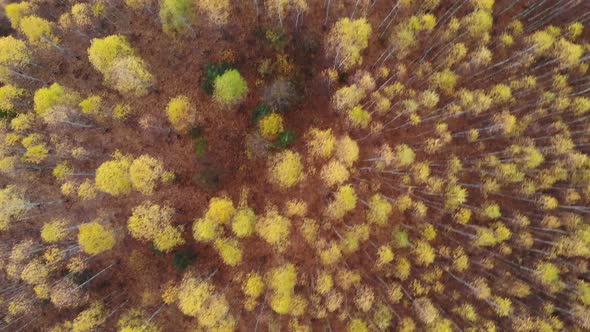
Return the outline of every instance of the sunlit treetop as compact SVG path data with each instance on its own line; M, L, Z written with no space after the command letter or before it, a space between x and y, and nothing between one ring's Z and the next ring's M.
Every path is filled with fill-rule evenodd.
M91 40L91 45L88 50L88 56L91 63L97 70L104 74L109 71L116 59L135 55L135 52L125 37L120 35L112 35L102 38L95 38Z
M38 89L35 93L34 98L34 107L36 112L48 122L63 121L68 119L64 117L63 113L67 113L71 109L73 110L78 103L79 96L74 92L64 87L57 83L53 83L51 86Z
M29 15L33 12L33 8L29 2L23 1L24 2L13 3L7 4L4 9L13 29L19 29L21 19Z
M114 247L116 241L113 233L98 222L96 220L92 222L83 224L79 226L78 242L85 253L92 254L98 254L111 249Z
M41 236L44 241L49 243L53 243L58 242L62 240L67 237L68 233L67 225L68 226L67 221L60 219L56 219L44 224L41 230Z
M214 99L223 105L232 106L242 101L248 93L248 86L246 81L235 68L227 71L222 75L217 77L214 82Z
M348 136L343 136L338 139L335 144L335 157L346 165L350 167L358 160L359 154L359 148L357 142Z
M328 36L327 45L328 50L331 55L335 56L335 62L338 66L342 66L344 70L348 70L357 65L362 63L362 52L368 45L368 41L372 31L371 26L365 18L351 20L348 18L341 18L331 30Z
M183 133L189 130L194 124L196 117L196 112L195 108L191 103L188 97L183 95L179 95L171 99L168 104L166 110L166 114L170 123L171 123L173 128L179 132Z
M261 238L281 251L285 249L289 243L289 237L291 230L291 221L287 218L281 215L275 210L269 210L263 218L262 216L256 224L256 232Z
M210 219L216 222L221 223L228 223L234 215L236 211L232 201L228 198L218 197L213 197L209 202L209 206L205 216L206 219Z
M110 160L103 163L97 168L95 180L97 188L102 191L115 196L126 194L132 190L132 180L131 182L129 171L132 161L131 157L118 152L114 154L113 160Z
M134 56L129 56L116 59L113 61L112 65L104 75L106 83L123 94L133 95L141 97L147 94L154 83L154 77L147 69L147 65L141 58Z
M9 82L14 70L21 70L30 63L32 55L24 42L11 36L0 37L0 79L4 82Z
M53 32L53 27L52 23L40 17L36 16L26 16L20 20L19 29L27 38L30 44L37 46L42 46L48 48L52 46L57 47L58 39Z
M13 85L8 84L0 87L0 109L5 110L13 110L16 108L19 101L26 94L26 90L17 87Z
M158 181L161 180L164 174L163 162L148 155L142 155L134 160L129 167L129 176L131 183L135 189L146 195L152 194Z
M289 188L295 185L305 178L303 166L300 155L295 152L287 150L275 155L271 160L269 172L269 180L280 187L285 188Z

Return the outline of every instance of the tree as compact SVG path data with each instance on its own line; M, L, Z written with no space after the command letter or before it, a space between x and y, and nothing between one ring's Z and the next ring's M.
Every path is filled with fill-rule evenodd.
M99 190L115 196L123 195L129 193L132 189L132 182L130 178L129 170L132 162L132 158L117 151L113 156L113 160L110 160L103 163L97 168L95 180L96 185Z
M34 105L35 111L45 122L49 124L66 123L74 125L78 125L77 123L69 121L75 117L78 112L76 108L79 102L79 97L77 93L69 89L64 87L57 83L53 83L51 86L38 89L35 93L34 98Z
M265 285L263 278L258 274L254 272L250 272L247 276L242 286L242 289L245 295L255 299L259 297L262 293L264 291Z
M369 38L372 32L372 28L366 19L362 18L355 20L351 20L348 18L341 18L329 32L327 43L327 52L335 57L335 63L338 67L342 66L345 71L351 69L355 66L362 63L362 58L361 53L368 45Z
M336 140L332 132L332 129L321 130L317 128L311 128L306 135L306 143L308 148L311 155L315 157L325 158L329 158L333 153Z
M237 211L232 220L232 230L235 235L240 238L249 236L253 234L255 230L256 221L256 217L255 213L252 209L248 208L241 208L237 210Z
M98 254L111 249L114 247L116 241L113 233L107 229L97 221L83 224L79 226L78 242L85 253L92 254Z
M159 332L159 329L155 323L151 322L152 317L148 317L144 312L139 309L130 309L119 318L117 324L119 331L124 332Z
M167 206L161 206L147 201L136 207L132 210L132 214L128 221L128 227L129 231L134 238L153 242L156 249L164 252L168 252L178 246L183 244L182 231L182 227L175 227L171 225L174 210Z
M9 226L12 220L22 217L27 210L34 205L25 200L23 191L13 185L9 185L0 190L0 231L6 230Z
M138 57L134 56L128 56L130 57L119 58L114 61L108 72L104 73L106 83L114 88L123 94L132 94L139 97L145 96L154 83L154 77L147 69L146 63Z
M7 4L4 9L13 29L17 30L20 26L20 22L22 18L32 14L33 10L32 6L29 2L23 1L24 2L13 3Z
M260 237L264 239L268 243L276 247L281 251L285 249L289 243L289 238L291 226L291 221L287 218L281 215L275 209L270 209L260 221L256 223L256 231Z
M393 208L392 204L384 197L380 194L374 194L369 201L369 209L367 212L367 221L381 226L385 226L389 220L389 218L392 212Z
M284 132L283 117L279 114L274 112L259 120L258 124L261 136L270 141L274 141L280 133Z
M53 34L53 27L52 23L40 17L32 15L33 16L26 16L20 20L19 29L27 38L30 44L37 46L42 46L46 48L53 47L62 50L57 44L59 39Z
M299 154L290 150L286 150L277 154L271 158L269 170L269 178L270 182L282 188L289 188L295 185L305 178L302 161Z
M16 109L20 103L20 99L26 94L26 90L16 87L12 85L8 84L0 87L0 109L5 111L12 112Z
M199 10L205 13L213 24L217 26L222 26L226 24L228 20L231 8L229 0L204 0L197 3Z
M193 32L192 24L194 24L196 20L195 9L195 2L188 0L162 0L160 7L159 16L164 32L171 35L181 34L189 30Z
M60 241L66 238L68 234L68 227L67 229L68 221L61 219L56 219L44 224L41 230L41 236L44 241L50 243L55 243Z
M324 182L329 188L335 185L339 185L345 182L349 178L350 174L344 164L337 160L332 160L322 167L320 174L320 176Z
M13 75L27 78L37 80L37 79L21 73L22 70L31 63L32 54L23 41L10 36L0 37L0 80L5 83L10 81Z
M95 38L91 40L91 45L88 49L88 57L91 64L100 72L104 74L111 68L116 59L123 58L131 56L135 56L135 52L125 36L117 35L112 35L102 38Z
M231 199L224 197L214 197L210 199L208 209L204 218L212 220L221 224L227 224L235 214L236 210Z
M164 172L163 162L148 155L142 155L134 160L129 167L129 176L131 183L135 189L146 195L151 195L154 191L154 189L158 180L162 179Z
M83 332L90 331L99 326L103 324L106 320L108 316L108 310L104 306L102 302L95 302L89 306L89 308L79 313L77 317L73 320L72 325L72 332Z
M335 158L342 162L347 166L350 167L358 160L359 154L359 148L357 142L348 136L342 136L336 141L335 146Z
M353 109L348 112L348 119L350 122L352 127L365 129L367 128L371 121L371 114L365 110L360 106L354 106Z
M349 185L345 185L339 187L334 196L334 200L328 204L325 213L329 218L334 219L339 219L343 217L346 213L352 210L356 207L357 197L354 189Z
M136 53L124 36L116 35L113 35L102 38L95 38L91 40L91 45L88 49L88 55L90 63L94 66L94 68L103 74L106 83L110 85L123 94L132 94L140 97L146 94L153 84L154 78L148 71L143 60L136 55Z
M227 106L232 106L241 102L248 93L248 86L245 80L236 69L231 69L216 78L214 82L214 99L218 102Z
M194 125L196 118L196 111L194 107L191 103L188 97L183 95L179 95L171 99L167 106L166 110L166 114L170 123L171 123L173 128L179 132L184 133L188 131Z
M242 262L242 250L240 245L238 241L234 239L225 239L217 239L214 244L216 249L220 255L224 263L232 267L237 265Z
M367 332L370 330L369 329L365 321L361 320L363 319L355 318L357 319L353 319L348 323L347 328L347 332Z
M266 277L267 281L267 285L272 291L270 306L276 312L280 314L287 314L291 310L293 302L294 288L297 281L297 272L295 266L292 264L285 264L285 265L273 268L268 273Z

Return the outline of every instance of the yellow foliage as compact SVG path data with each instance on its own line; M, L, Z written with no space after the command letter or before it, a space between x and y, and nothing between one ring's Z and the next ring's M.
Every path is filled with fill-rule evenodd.
M326 209L326 214L329 218L334 219L339 219L343 217L346 213L352 210L356 207L357 197L354 189L349 185L339 187L336 193L333 201L329 203Z
M132 236L137 239L153 241L155 248L161 251L168 252L175 247L184 243L181 232L182 228L172 226L171 222L174 211L172 208L166 206L162 207L156 204L152 204L148 201L134 208L131 216L128 221L128 228Z
M102 101L102 97L95 95L96 96L91 96L85 99L79 103L80 108L82 113L90 115L101 116L99 112L101 108Z
M73 320L72 325L72 332L83 332L90 331L105 322L108 316L108 311L101 302L95 302L87 309L79 313L77 317Z
M331 156L333 152L336 140L336 139L332 133L332 129L321 130L317 128L312 128L307 132L306 137L306 143L311 155L316 157L327 158Z
M367 332L370 330L369 329L366 323L361 319L356 318L350 321L347 326L347 332Z
M23 17L30 15L33 11L33 9L29 2L24 1L22 2L6 4L4 8L6 15L10 22L13 29L18 29L20 26L20 22Z
M33 127L35 120L35 115L32 111L27 113L21 113L19 114L11 120L10 125L13 130L19 132L21 132L29 130Z
M272 209L266 212L266 214L256 225L256 231L260 237L261 237L268 243L276 247L280 250L284 250L289 243L289 238L291 225L291 221L287 218L280 215L276 210Z
M249 208L239 208L236 213L232 220L232 230L237 237L246 237L252 235L255 230L256 216L253 210Z
M129 168L129 172L130 180L134 188L136 189L145 195L149 195L153 193L157 181L160 180L164 172L163 162L148 155L142 155L132 162Z
M333 279L331 275L328 271L323 270L317 277L315 284L315 290L320 294L324 295L331 291L332 290L334 283Z
M94 222L86 223L79 226L78 242L85 253L92 254L98 254L113 248L115 244L115 238L112 232L106 229L102 225L95 221Z
M27 38L32 45L43 46L47 48L51 46L57 47L58 40L53 33L53 25L48 21L40 17L36 16L26 16L20 20L19 29Z
M272 141L276 139L278 135L284 131L283 117L279 113L274 112L266 116L261 119L258 124L261 135L267 140Z
M209 206L205 216L206 219L210 219L217 222L225 224L229 222L234 215L236 211L234 207L233 203L230 199L221 197L213 197L209 202Z
M97 168L95 181L97 189L115 196L126 194L130 192L132 188L132 183L130 178L129 171L132 161L130 156L121 154L119 151L114 154L114 159L103 163Z
M220 236L222 230L221 225L217 222L211 219L206 218L202 218L195 221L193 225L193 234L194 238L198 241L211 241L215 239Z
M179 95L171 99L168 104L166 110L166 114L170 123L172 124L173 128L179 132L183 133L189 130L193 126L196 119L196 111L194 107L191 103L188 97L183 95Z
M365 110L360 106L355 106L353 109L348 112L348 118L352 126L352 127L365 129L367 128L371 121L371 114Z
M381 246L378 250L378 259L376 263L377 267L381 267L385 265L390 263L394 258L394 254L390 247L388 246Z
M348 136L343 136L336 141L335 148L335 158L342 162L348 167L352 166L358 159L359 155L359 149L358 145L355 140L352 139Z
M264 290L265 286L264 282L261 276L254 272L248 274L248 275L242 286L242 291L243 289L244 294L251 298L257 298L261 295Z
M44 224L41 230L41 238L46 242L51 243L55 243L60 241L67 237L68 233L67 227L68 223L66 220L60 219L56 219Z
M230 266L235 266L242 262L242 251L240 245L238 241L234 239L217 239L214 244L222 259L224 263Z
M8 68L21 69L28 65L32 56L26 45L23 41L10 36L0 37L0 79L4 82L8 82L13 74Z
M368 45L369 38L372 32L371 26L365 18L361 18L356 20L351 20L348 18L341 18L330 31L328 36L327 45L328 50L331 54L336 56L335 63L342 65L344 70L348 70L357 65L362 63L362 58L361 53Z
M92 181L90 179L86 179L78 188L78 192L77 193L79 197L83 200L90 200L95 198L97 194L96 188Z
M290 188L302 180L305 176L302 162L299 154L290 150L286 150L272 157L269 169L269 173L270 181L282 188Z
M337 243L332 243L325 249L319 251L319 257L322 264L328 266L336 264L342 257L342 253L341 249L338 245Z
M369 209L367 213L367 221L382 226L386 225L393 209L392 205L386 198L379 194L375 194L369 201Z
M46 265L39 259L35 259L30 261L27 265L25 265L21 273L21 279L26 282L30 284L35 285L41 284L45 282L48 276L50 271L47 265Z
M339 185L348 180L350 175L345 165L337 160L331 160L328 164L324 165L324 166L321 170L320 176L324 182L327 186L331 187L335 185Z
M285 205L285 213L287 217L291 217L295 216L300 217L304 217L307 213L307 204L305 201L301 200L289 200Z

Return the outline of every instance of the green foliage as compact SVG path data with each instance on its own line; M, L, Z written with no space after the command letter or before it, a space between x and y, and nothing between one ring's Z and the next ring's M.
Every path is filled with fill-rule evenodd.
M214 91L213 95L216 101L222 104L230 106L238 103L248 94L248 86L245 80L236 69L232 69L223 73L222 75L217 77L214 82Z
M259 104L257 107L252 110L251 123L254 124L258 123L260 119L261 119L270 114L271 114L272 110L271 109L268 105L264 104Z
M233 69L232 64L228 63L222 63L218 65L209 63L205 65L205 69L204 78L201 87L202 90L209 95L213 95L215 88L215 82L218 77L222 75L227 71Z
M178 270L178 271L182 272L187 268L194 263L197 258L197 256L193 251L189 249L184 249L186 250L181 250L176 252L173 257L173 261L174 265Z
M296 139L296 135L294 131L290 130L285 130L278 135L277 139L274 144L278 147L284 149L288 148L294 143Z

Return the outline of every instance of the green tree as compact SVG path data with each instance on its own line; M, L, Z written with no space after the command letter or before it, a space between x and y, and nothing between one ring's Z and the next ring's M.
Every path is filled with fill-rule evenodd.
M223 74L215 79L214 86L214 97L216 101L222 104L230 106L234 105L242 101L248 92L248 86L245 80L235 68L227 71Z

